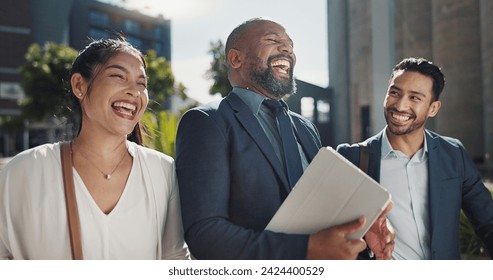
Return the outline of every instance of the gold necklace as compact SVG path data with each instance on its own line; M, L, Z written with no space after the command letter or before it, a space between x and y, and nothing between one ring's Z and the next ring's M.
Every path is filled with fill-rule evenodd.
M95 165L88 157L84 155L80 149L79 148L79 153L94 167L102 174L105 179L110 180L112 176L112 175L117 169L123 161L125 157L127 152L123 153L123 155L119 162L115 167L110 173L106 173L104 172ZM71 148L72 150L72 146L71 144ZM72 152L73 154L73 151Z

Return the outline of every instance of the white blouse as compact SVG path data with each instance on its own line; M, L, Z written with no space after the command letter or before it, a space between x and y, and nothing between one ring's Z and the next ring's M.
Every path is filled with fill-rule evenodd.
M173 159L159 152L139 146L132 142L127 142L129 152L134 158L132 168L124 190L115 208L108 214L104 214L97 205L88 191L78 173L74 170L74 180L81 228L82 244L84 259L189 259L188 249L184 241L179 198ZM29 259L71 259L60 156L60 143L42 145L23 152L16 156L0 172L0 258Z

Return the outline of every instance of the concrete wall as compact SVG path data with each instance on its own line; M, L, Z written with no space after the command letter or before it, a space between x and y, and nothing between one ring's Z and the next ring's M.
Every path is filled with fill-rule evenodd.
M479 0L432 0L432 6L433 54L435 62L443 67L443 71L446 77L446 83L442 99L442 108L436 118L436 130L442 134L458 138L462 141L471 156L476 159L482 158L484 153L482 92L481 45Z
M351 113L351 130L350 137L351 141L358 141L362 140L361 131L361 112L360 108L364 106L370 106L371 111L371 102L373 99L373 68L372 47L371 12L371 1L349 0L348 15L349 59L349 78L350 82L349 87L350 100L349 109Z
M493 19L492 15L493 9L493 1L487 0L481 0L479 9L480 9L481 54L482 70L482 88L481 90L483 94L483 130L484 144L485 164L485 168L490 171L489 177L493 180L493 38L492 34L493 26Z
M352 118L348 105L351 99L349 89L349 66L348 59L349 55L348 46L348 28L347 24L348 20L348 15L347 10L348 4L346 0L333 0L327 2L328 35L329 63L329 85L332 90L332 94L331 107L330 111L332 128L331 134L331 143L334 145L346 142L350 139L350 127Z

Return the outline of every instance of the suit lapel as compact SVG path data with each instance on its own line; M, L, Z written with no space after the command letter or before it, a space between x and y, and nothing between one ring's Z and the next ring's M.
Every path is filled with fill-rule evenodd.
M290 116L291 119L295 126L295 130L296 136L306 155L308 159L308 162L311 162L320 149L320 144L317 144L316 139L314 139L312 135L306 126L298 119L300 118Z
M428 202L429 200L430 226L431 236L433 241L433 232L434 226L439 219L440 199L441 195L442 187L440 183L439 170L440 163L438 142L429 132L425 130L425 135L427 143L428 149L428 191L429 195Z
M237 119L245 129L269 162L277 175L281 179L283 187L289 194L290 189L287 176L286 175L282 168L282 164L275 153L271 143L269 141L258 121L245 103L239 98L233 94L229 94L226 99L232 108Z

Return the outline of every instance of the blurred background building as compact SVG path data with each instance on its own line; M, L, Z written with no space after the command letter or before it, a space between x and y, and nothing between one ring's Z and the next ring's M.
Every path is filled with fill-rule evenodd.
M19 115L20 111L17 105L17 101L25 95L19 83L20 77L16 69L24 62L24 56L29 46L33 41L32 30L31 11L30 1L26 0L8 0L0 2L0 116ZM9 133L0 131L0 157L10 155L8 152L12 146L16 146L16 142L22 143L23 134L13 133Z

